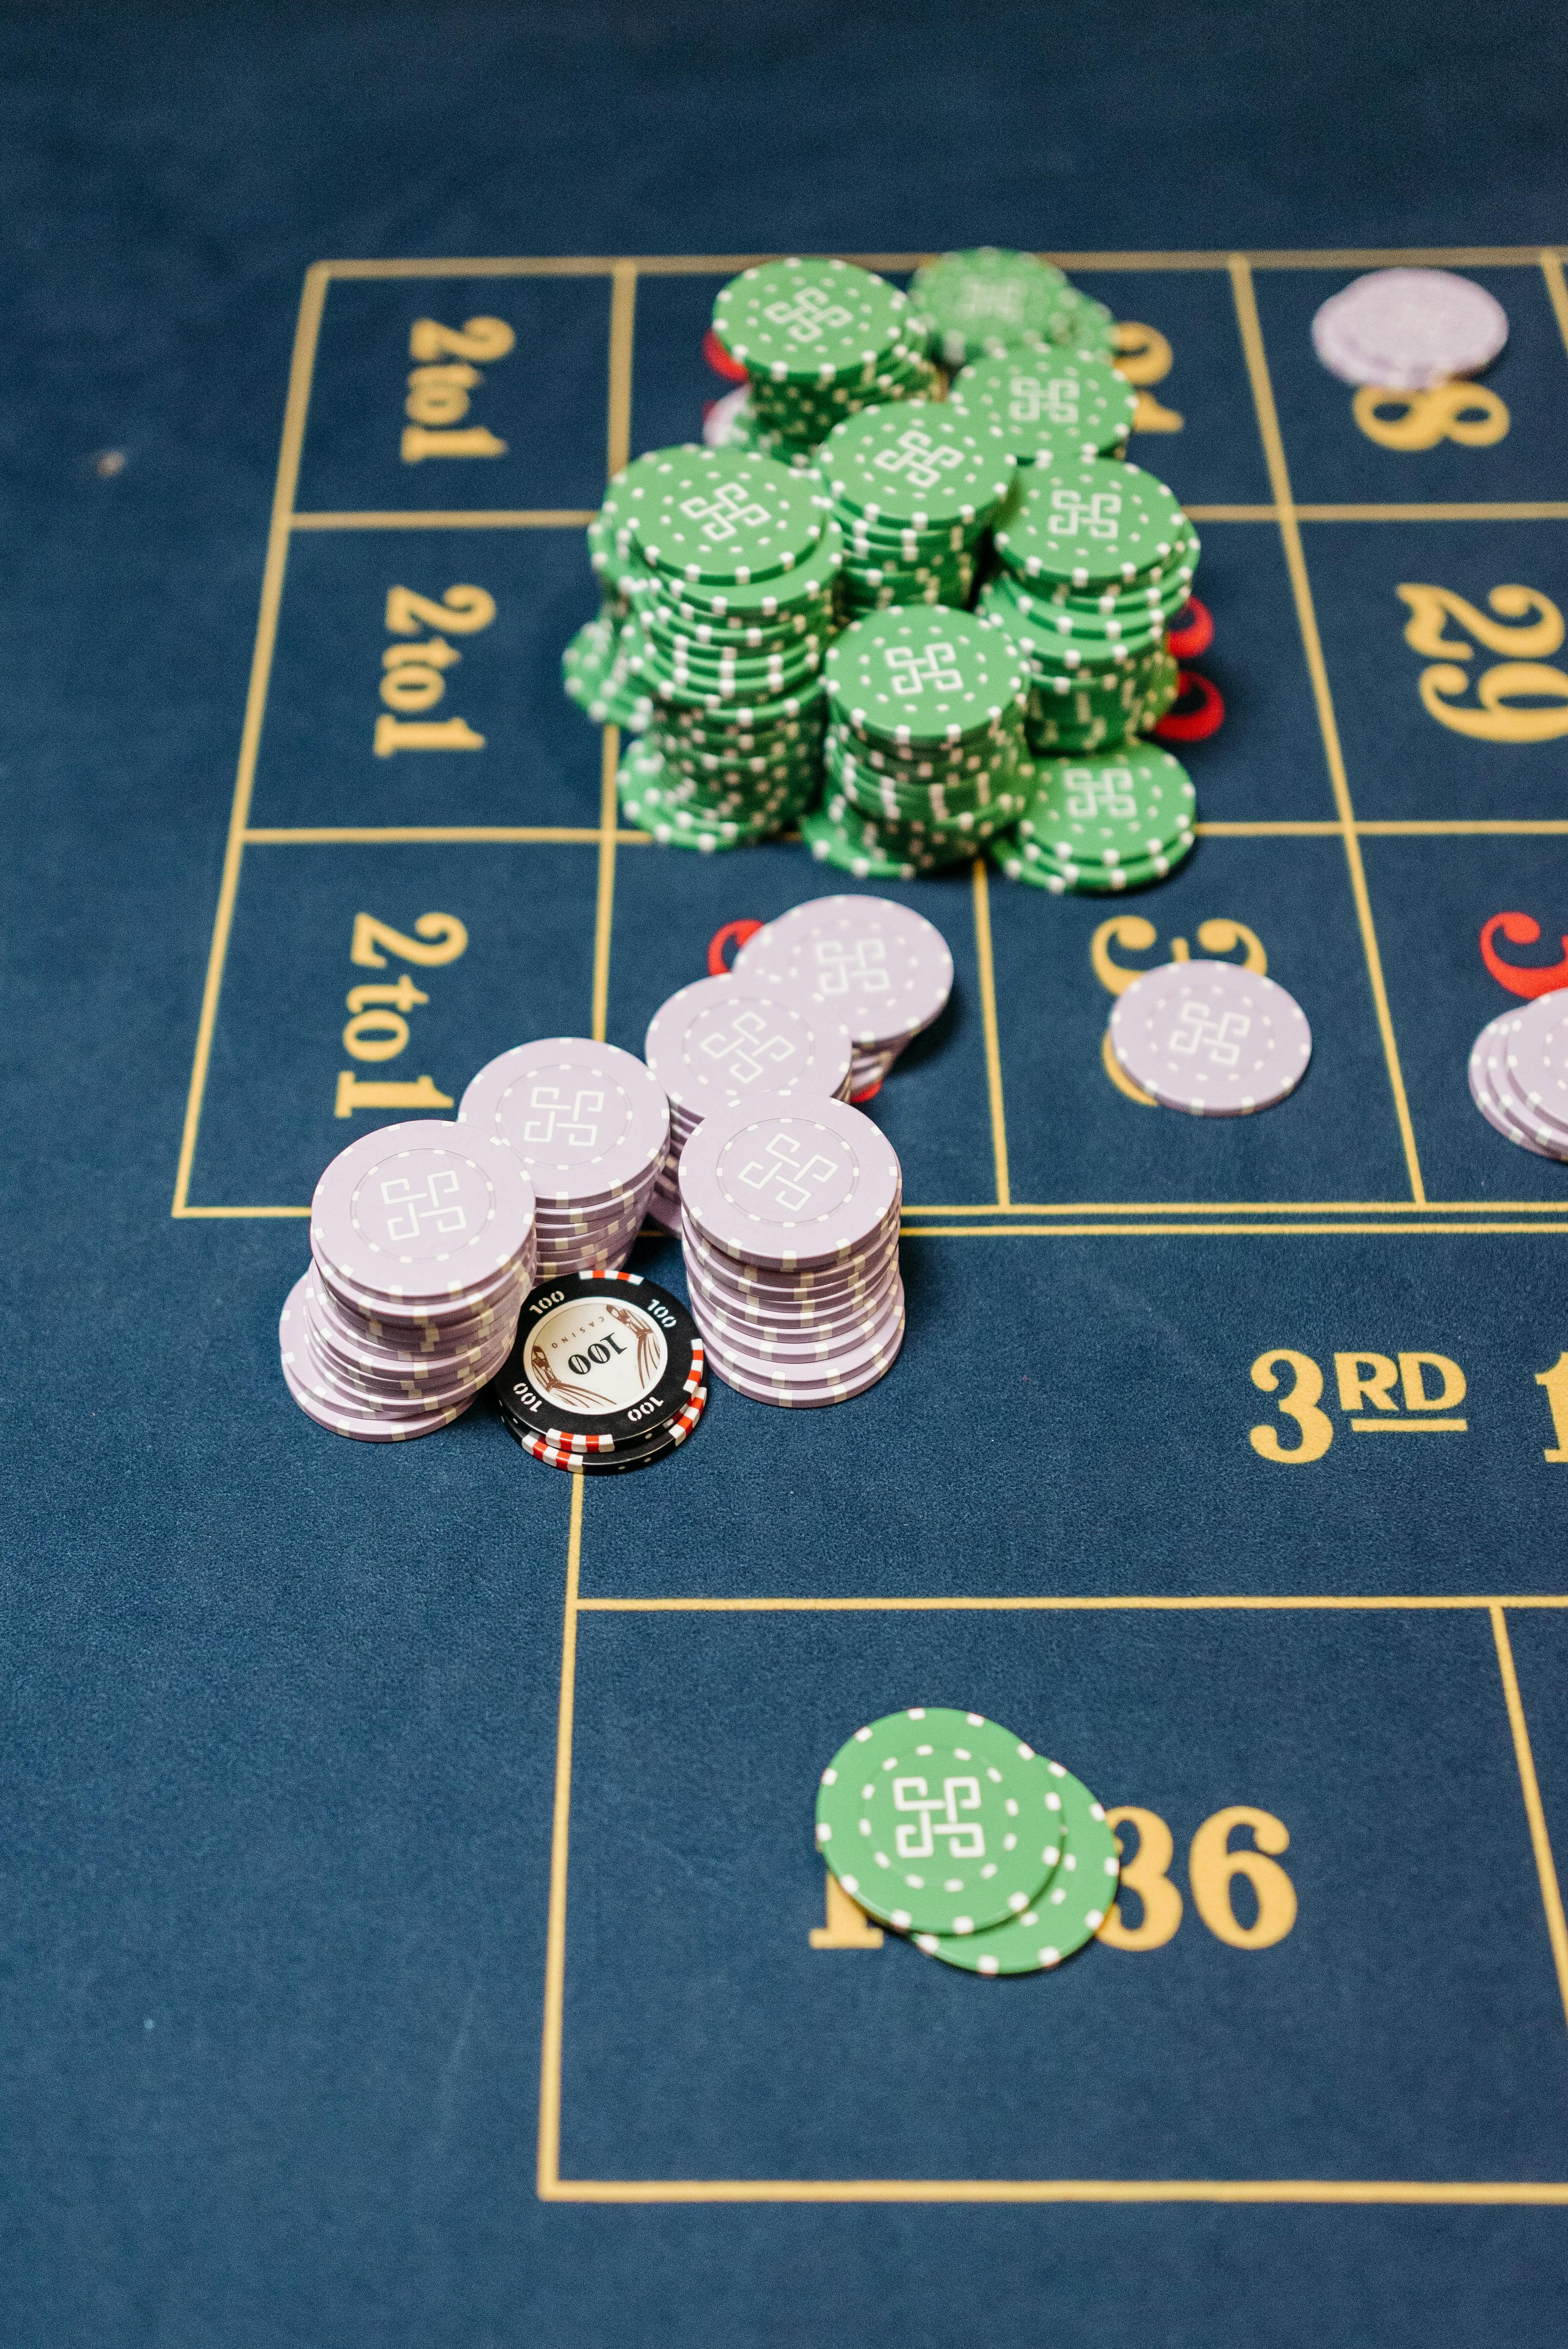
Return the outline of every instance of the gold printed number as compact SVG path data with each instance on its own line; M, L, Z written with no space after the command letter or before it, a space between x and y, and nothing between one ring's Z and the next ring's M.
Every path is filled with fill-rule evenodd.
M1183 415L1160 404L1147 388L1165 379L1173 367L1173 352L1168 339L1156 328L1131 321L1117 324L1115 336L1117 357L1113 363L1125 380L1140 392L1133 427L1135 431L1178 431L1184 428Z
M349 959L356 965L368 968L386 968L387 956L377 949L384 947L400 959L423 968L448 964L461 957L469 942L466 927L459 917L437 912L425 913L417 919L412 937L362 911L355 916Z
M871 1923L866 1914L841 1886L830 1871L826 1876L826 1909L824 1926L809 1930L809 1944L815 1950L879 1949L883 1944L883 1930Z
M1492 618L1452 591L1426 584L1407 583L1396 591L1412 613L1404 633L1413 650L1436 658L1418 677L1418 693L1428 713L1449 730L1474 740L1511 743L1551 741L1568 734L1568 673L1544 664L1544 657L1557 651L1564 640L1564 621L1557 605L1540 591L1516 585L1501 585L1488 594ZM1458 705L1473 680L1457 663L1473 658L1474 644L1446 633L1449 618L1489 651L1513 656L1481 671L1474 679L1475 705Z
M1555 1441L1554 1447L1544 1450L1543 1456L1548 1463L1568 1465L1568 1352L1563 1352L1552 1369L1535 1375L1535 1382L1544 1390L1552 1415Z
M466 360L494 361L505 357L514 347L515 333L506 322L493 316L483 316L468 319L461 331L449 328L430 318L421 318L413 323L410 337L410 356L417 360L434 361L449 357Z
M1251 1375L1253 1385L1264 1393L1276 1393L1280 1384L1277 1366L1284 1366L1293 1373L1293 1388L1280 1398L1277 1408L1284 1416L1296 1422L1301 1433L1299 1443L1288 1447L1282 1444L1277 1427L1268 1423L1252 1426L1248 1436L1252 1448L1263 1460L1281 1464L1304 1464L1324 1457L1333 1442L1333 1422L1318 1406L1323 1393L1323 1373L1314 1360L1291 1349L1277 1349L1262 1353L1251 1365Z
M1452 381L1422 391L1408 392L1367 385L1358 388L1352 403L1354 419L1363 434L1379 446L1400 452L1427 450L1448 440L1465 446L1493 446L1509 433L1511 414L1504 401L1490 387Z
M1142 1911L1137 1925L1128 1927L1124 1919L1120 1898L1113 1903L1096 1938L1119 1950L1143 1952L1162 1947L1173 1938L1181 1921L1184 1908L1180 1893L1167 1873L1174 1854L1174 1838L1165 1821L1153 1812L1133 1806L1122 1806L1107 1812L1107 1823L1114 1831L1129 1825L1137 1831L1137 1849L1132 1858L1123 1857L1119 1871L1118 1894L1133 1893Z
M447 588L440 603L398 585L389 589L384 623L389 633L405 636L416 635L421 626L460 634L475 633L490 626L495 617L495 601L484 589L472 585L456 585Z
M1189 1855L1189 1881L1194 1902L1205 1924L1217 1938L1234 1948L1254 1951L1272 1946L1289 1935L1297 1917L1297 1897L1290 1878L1271 1855L1282 1854L1290 1845L1289 1831L1275 1816L1252 1806L1237 1805L1223 1809L1203 1823L1194 1837ZM1246 1878L1255 1898L1257 1915L1250 1926L1240 1923L1232 1901L1232 1888L1238 1876ZM1230 1836L1238 1827L1251 1828L1256 1847L1230 1848Z

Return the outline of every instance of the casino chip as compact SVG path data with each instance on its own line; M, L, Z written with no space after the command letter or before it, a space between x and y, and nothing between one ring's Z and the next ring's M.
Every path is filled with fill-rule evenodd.
M1244 1115L1277 1104L1295 1090L1305 1074L1312 1050L1311 1030L1295 998L1272 979L1229 962L1196 960L1168 964L1139 976L1117 1000L1109 1022L1110 1048L1122 1071L1162 1106L1205 1117Z
M311 1268L291 1290L280 1320L280 1353L286 1383L303 1411L333 1432L367 1441L398 1441L443 1426L467 1408L509 1352L521 1301L533 1278L538 1244L535 1195L527 1173L500 1143L442 1122L422 1121L386 1127L359 1138L334 1159L317 1185L310 1222Z
M1320 306L1312 324L1313 345L1322 363L1344 382L1417 392L1480 371L1499 355L1508 337L1507 315L1491 293L1466 277L1441 269L1400 267L1376 271L1358 277Z
M792 908L746 938L735 957L732 976L794 993L800 988L848 1023L854 1053L849 1078L851 1101L876 1088L910 1041L939 1018L951 994L954 964L946 942L932 924L897 900L842 894L814 899Z
M952 370L988 355L1002 355L1021 347L1068 345L1107 355L1114 346L1114 323L1107 308L1072 285L1061 271L1031 254L990 246L950 253L919 267L911 282L910 298L924 320L932 353Z
M1061 1806L1061 1860L1026 1910L986 1930L968 1936L919 1931L910 1936L919 1949L950 1965L987 1977L1050 1971L1093 1939L1116 1899L1120 1849L1100 1804L1083 1783L1058 1764L1037 1755L1035 1763Z
M992 858L1008 876L1056 893L1114 894L1167 877L1182 864L1195 843L1196 795L1190 780L1176 758L1153 744L1137 740L1111 753L1082 758L1041 759L1035 765L1035 788L1012 839L992 843Z
M856 1732L823 1772L816 1802L816 1847L844 1889L863 1909L899 1930L966 1938L1026 1912L1061 1861L1062 1795L1028 1745L981 1715L917 1707L879 1719Z
M680 1228L679 1168L685 1142L703 1119L758 1091L841 1097L847 1093L856 1054L839 1007L815 1000L809 985L770 985L732 974L696 981L668 1000L653 1017L644 1042L648 1066L670 1100L670 1129L667 1156L653 1183L649 1210L669 1231Z
M1495 1130L1518 1145L1543 1156L1568 1161L1568 994L1555 990L1514 1007L1489 1023L1476 1041L1469 1061L1469 1088L1477 1107Z
M713 305L711 331L747 374L746 408L731 413L724 445L749 449L798 468L809 467L817 446L836 426L864 409L923 395L934 380L924 351L924 324L906 295L870 271L836 258L792 258L750 267L722 287Z
M902 1344L906 1309L897 1250L902 1174L892 1148L867 1118L839 1101L776 1093L754 1096L707 1117L685 1144L680 1170L680 1228L692 1309L711 1369L740 1392L786 1408L812 1408L852 1399L885 1377Z
M542 1279L592 1268L616 1268L624 1263L637 1237L670 1142L667 1096L642 1061L614 1046L584 1039L557 1037L518 1046L492 1061L472 1078L459 1104L458 1125L509 1152L530 1177L536 1198L537 1277Z
M953 416L992 425L1019 466L1036 465L1045 469L1124 455L1137 406L1137 394L1108 362L1092 352L1047 347L984 357L962 368L950 387L948 405Z
M704 1347L688 1309L672 1293L635 1275L613 1272L576 1274L538 1285L523 1303L514 1345L496 1382L497 1400L509 1430L536 1459L574 1471L615 1464L618 1470L645 1465L686 1440L706 1402Z
M830 493L846 554L839 585L846 614L917 603L966 607L974 584L981 542L1010 491L1016 463L1001 431L988 419L969 422L941 407L921 402L867 410L835 428L818 451L817 463Z

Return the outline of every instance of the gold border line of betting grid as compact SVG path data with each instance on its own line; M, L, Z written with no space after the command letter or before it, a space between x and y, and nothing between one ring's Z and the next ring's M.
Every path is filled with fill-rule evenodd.
M1563 1609L1568 1599L1555 1595L1394 1597L1328 1596L891 1598L591 1599L581 1596L583 1485L573 1485L566 1561L542 2041L536 2190L541 2200L629 2204L695 2202L1152 2202L1563 2206L1568 2203L1568 2181L1251 2179L562 2179L559 2168L571 1773L578 1619L584 1612L1088 1611L1479 1611L1489 1615L1559 1994L1568 2022L1568 1930L1506 1620L1508 1609Z
M211 941L171 1214L185 1216L223 976L244 848L244 837L262 732L287 557L290 516L293 510L328 274L322 264L313 264L306 272L296 325L264 569L258 618L219 895Z
M1403 264L1455 267L1548 267L1568 246L1529 245L1354 249L1181 250L1101 252L1043 251L1043 256L1062 268L1114 272L1228 272L1239 257L1251 268L1267 271L1366 269ZM337 280L451 277L556 277L611 275L618 266L630 265L641 275L730 274L779 257L775 253L690 255L512 256L405 258L335 258L313 264L327 278ZM877 270L911 270L937 257L933 252L845 254L839 256Z

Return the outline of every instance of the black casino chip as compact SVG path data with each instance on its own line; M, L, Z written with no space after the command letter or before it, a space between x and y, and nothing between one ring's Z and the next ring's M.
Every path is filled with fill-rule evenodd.
M535 1286L522 1307L513 1351L496 1381L497 1399L510 1429L530 1449L540 1441L553 1452L572 1451L597 1457L641 1449L681 1415L705 1383L704 1346L682 1300L650 1281L624 1271L573 1273Z

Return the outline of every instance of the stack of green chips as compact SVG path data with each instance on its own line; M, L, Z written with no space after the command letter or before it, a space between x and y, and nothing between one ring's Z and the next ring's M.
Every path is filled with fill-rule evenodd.
M642 460L626 497L641 574L630 583L636 608L628 670L649 695L653 712L644 740L628 748L618 782L628 820L666 843L711 851L765 838L792 823L819 793L826 703L822 665L836 623L835 583L842 562L842 541L819 485L763 456L731 450L680 449Z
M714 303L711 324L720 342L748 370L748 409L732 424L726 446L747 448L804 468L834 426L867 407L924 395L932 386L921 321L905 295L877 274L840 259L788 259L749 268L723 286Z
M835 428L822 446L816 460L846 546L841 585L845 606L850 614L921 603L967 607L974 585L979 540L1002 506L1017 470L1000 430L989 422L958 419L944 408L921 401L867 409Z
M1111 894L1164 880L1184 861L1193 846L1197 801L1191 781L1179 761L1151 743L1129 742L1119 751L1092 759L1046 758L1036 763L1033 790L1013 839L992 843L992 858L1009 877L1054 893Z
M828 788L823 807L800 824L815 856L858 877L907 878L962 860L1022 815L1033 779L1022 735L1026 678L1015 647L1003 629L964 611L895 606L856 621L837 638L826 659L830 718L826 750Z
M601 612L573 636L561 658L566 693L597 723L614 723L627 730L640 731L652 711L649 693L628 665L638 647L634 618L638 593L646 573L633 536L632 523L642 484L658 477L658 470L675 451L662 450L639 458L611 479L600 511L587 531L591 563L601 591Z
M1169 489L1135 464L1099 459L1028 468L993 536L1002 570L981 590L981 609L1010 631L1030 667L1029 740L1037 756L1109 748L1155 724L1177 696L1177 666L1166 645L1169 624L1188 598L1199 554L1197 536Z
M1006 353L1021 347L1062 345L1107 357L1115 347L1115 321L1106 305L1079 292L1058 269L1030 254L986 246L948 254L915 271L909 295L926 323L930 352L952 371L983 357Z
M961 370L950 386L948 403L952 414L996 428L1019 465L1124 457L1137 404L1137 394L1104 357L1092 351L1044 345L977 359Z

